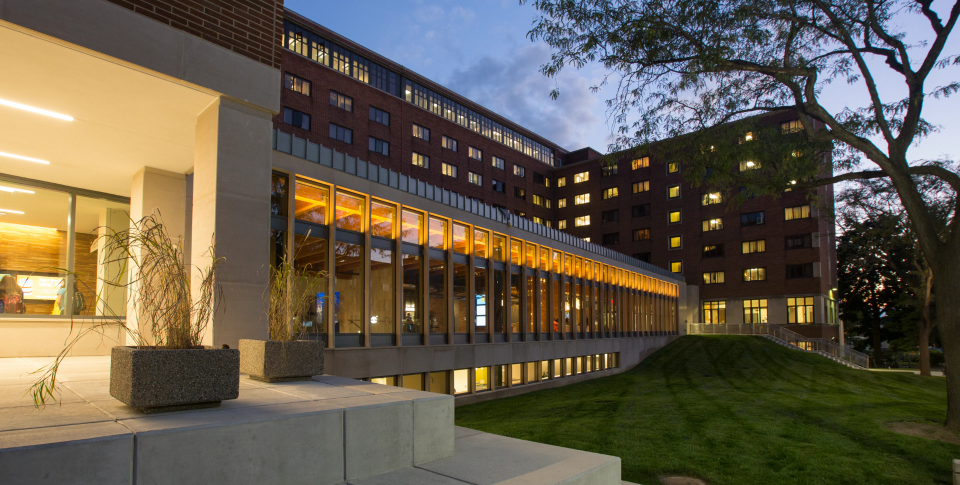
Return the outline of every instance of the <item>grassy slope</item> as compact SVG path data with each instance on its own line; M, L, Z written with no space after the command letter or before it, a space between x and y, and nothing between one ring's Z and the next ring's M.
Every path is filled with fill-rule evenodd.
M671 474L699 477L711 484L896 484L951 483L951 459L960 457L960 446L896 434L883 429L883 423L895 421L942 421L945 416L945 386L943 378L852 370L815 355L786 349L760 338L732 336L689 336L680 338L627 373L559 388L457 408L456 425L513 437L622 457L622 479L643 484L656 483L659 476Z

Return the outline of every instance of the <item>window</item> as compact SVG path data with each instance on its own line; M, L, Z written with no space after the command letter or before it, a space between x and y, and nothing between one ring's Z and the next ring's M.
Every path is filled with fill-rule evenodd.
M643 229L637 229L633 230L633 241L647 240L651 239L650 238L650 228L645 228Z
M547 208L551 208L551 200L537 194L533 194L533 202L535 205Z
M744 136L743 140L746 141L752 141L754 136L752 132L747 132Z
M670 261L669 265L671 272L676 273L682 273L682 261Z
M429 168L429 157L418 153L413 151L412 156L412 164L419 167L424 168Z
M814 276L813 271L813 263L805 263L803 264L790 264L786 265L786 278L788 279L809 278Z
M352 144L352 130L335 124L330 122L329 129L329 137L338 140L345 143Z
M482 152L481 150L471 146L472 147L468 147L468 157L475 160L482 161ZM504 160L501 158L493 156L493 166L502 170L504 169Z
M640 181L632 184L632 193L639 193L649 191L650 186L649 183L649 179L644 181Z
M335 91L331 90L330 93L330 105L344 110L349 112L353 112L353 99Z
M591 216L587 215L586 216L576 217L575 220L575 226L578 227L585 226L589 226L590 224L590 217Z
M558 208L566 208L566 203L567 199L566 198L562 198L557 200L557 204Z
M742 199L752 199L758 197L758 190L753 188L743 187L739 187L739 193Z
M798 132L804 129L803 128L801 121L798 119L781 123L782 134L788 134Z
M513 172L515 176L521 177L525 177L525 168L521 166L515 165L513 167Z
M576 195L574 199L574 203L575 205L579 205L586 204L590 202L590 195L591 194L588 193L584 194Z
M682 235L676 235L674 236L670 236L668 240L668 245L669 249L678 249L682 248Z
M634 253L633 256L636 259L649 263L651 262L651 253L649 252L644 252L640 253Z
M566 228L566 220L559 220L557 224L557 228L560 230L565 230Z
M743 301L744 323L767 323L767 299L747 299Z
M613 188L608 188L603 190L602 195L602 199L606 200L607 199L618 197L618 188L616 187L611 187Z
M526 196L525 189L523 189L519 187L515 187L514 194L515 192L515 197L521 199L525 200Z
M718 271L714 272L703 272L703 284L707 285L712 284L720 284L724 283L724 271Z
M668 198L679 198L680 196L680 186L678 185L668 186L668 193L667 191Z
M751 226L760 225L764 224L764 211L758 211L749 213L741 214L740 219L741 226Z
M680 163L678 162L671 162L667 164L667 173L669 174L678 173L680 170Z
M601 223L617 222L619 219L619 209L612 209L614 210L609 210L601 212Z
M701 205L705 206L722 203L722 194L719 192L712 192L710 193L702 194L701 199Z
M305 130L310 130L310 115L297 110L290 109L285 107L283 111L283 123L301 128Z
M745 171L759 168L760 166L759 162L751 161L740 161L740 171L743 172Z
M443 175L455 178L457 178L457 166L453 165L443 162L442 165L442 171Z
M716 244L714 245L703 245L703 258L713 258L720 257L724 256L724 244Z
M590 172L586 171L584 172L578 173L574 175L573 180L574 184L582 183L585 182L589 181L589 173Z
M369 150L373 152L381 154L385 156L389 156L389 143L383 140L378 139L373 137L369 137Z
M458 143L456 139L451 138L444 135L442 138L442 147L456 152L458 151Z
M561 177L557 179L557 187L565 187L566 185L566 177Z
M674 211L670 211L668 214L668 223L671 224L677 224L681 222L681 212L680 210L676 210Z
M537 224L544 225L544 221L543 218L537 216L533 216L533 222Z
M311 82L298 76L289 73L285 73L284 78L284 87L289 90L302 94L306 96L311 96Z
M645 217L650 215L650 204L639 204L641 205L636 205L630 208L630 217Z
M797 298L787 298L788 323L793 324L809 324L814 322L814 297L799 297Z
M614 245L619 244L619 233L608 233L602 235L602 244L605 246L610 245Z
M526 212L522 211L518 209L514 209L513 214L519 217L524 218L526 217Z
M649 157L643 157L632 160L631 164L632 170L636 170L640 168L644 168L649 167Z
M482 186L482 175L471 171L472 172L468 172L468 182L475 185Z
M372 106L370 106L369 111L369 119L378 123L388 126L390 125L390 114L387 112Z
M785 208L785 220L791 220L805 218L809 218L811 215L810 205L805 205L803 206L791 207Z
M722 324L726 323L725 318L725 301L703 301L703 323L710 324Z
M617 175L618 171L618 163L613 163L611 164L604 164L601 169L601 177L607 177Z
M430 140L430 130L427 128L416 124L412 124L412 135L416 138L422 139L429 142Z
M765 252L765 240L754 240L752 241L746 241L742 242L742 253L747 254Z
M766 275L765 268L747 268L743 270L743 282L760 281L766 281Z
M505 183L494 179L493 181L492 179L492 186L493 190L497 192L504 193L505 191Z
M811 234L805 234L801 235L785 236L785 249L788 250L795 249L808 248L812 246L812 239Z
M719 230L723 229L723 225L722 218L716 218L712 219L702 220L702 228L703 232L707 232L712 231Z
M550 180L542 174L534 172L534 183L546 187L550 187ZM519 175L522 176L524 175Z

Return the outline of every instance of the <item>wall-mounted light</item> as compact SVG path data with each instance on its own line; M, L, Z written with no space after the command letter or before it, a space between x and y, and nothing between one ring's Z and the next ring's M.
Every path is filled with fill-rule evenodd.
M38 108L7 100L0 99L0 105L6 106L31 112L67 121L74 121L73 117L59 113Z
M49 161L28 157L9 153L4 152L0 152L0 156L5 157L21 160L33 162L43 164L50 164Z
M36 192L29 190L21 189L10 187L0 186L0 192L15 193L22 193L33 194Z
M24 213L25 212L0 208L0 215L9 213L10 214L14 214L23 215Z

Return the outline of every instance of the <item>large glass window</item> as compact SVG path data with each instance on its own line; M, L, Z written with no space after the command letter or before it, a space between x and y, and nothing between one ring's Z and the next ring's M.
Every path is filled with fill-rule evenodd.
M462 224L454 223L452 227L453 251L460 254L468 254L469 231L469 227Z
M511 364L510 377L511 375L511 385L514 386L521 385L524 383L523 378L523 367L524 367L522 363Z
M522 241L515 239L511 239L510 244L510 260L511 264L518 265L522 265Z
M429 222L429 237L428 241L431 248L446 250L447 248L446 237L447 235L448 221L440 218L430 217Z
M485 333L487 330L487 311L488 307L487 302L487 268L475 267L475 287L476 309L476 333Z
M810 324L814 322L814 297L798 297L796 298L787 298L788 323L793 324Z
M490 388L489 371L489 367L480 367L475 369L475 388L477 392L489 390Z
M571 320L572 314L572 305L571 282L564 282L564 295L565 293L564 310L565 310L563 315L564 321L564 332L572 332L572 324Z
M432 333L447 333L447 310L446 265L445 261L430 259L429 284L429 311L430 309L429 321L430 325L429 330Z
M549 262L550 249L545 247L540 247L540 269L544 271L550 271L550 267Z
M395 223L396 211L394 206L376 201L371 201L371 235L387 238L393 238L393 230Z
M725 318L725 301L705 301L703 304L703 322L707 324L721 324L726 323Z
M481 229L475 229L474 234L474 254L476 258L489 258L488 254L489 232Z
M458 395L461 394L466 394L470 392L470 369L458 369L454 371L454 394Z
M494 235L494 242L493 244L494 260L503 262L506 261L506 237L499 235Z
M317 277L327 274L327 260L328 240L309 236L299 234L295 235L294 258L293 265L296 271L302 271L307 277L300 280L298 284L311 284L316 286L308 291L316 296L311 305L311 310L306 317L313 324L308 326L308 332L325 335L327 331L325 312L329 300L327 290L328 281L327 277ZM293 294L301 294L299 289Z
M342 229L359 232L363 232L364 210L364 198L340 192L336 193L336 218L335 223L337 229Z
M520 333L520 321L521 313L520 309L521 287L521 275L517 274L510 274L510 331L513 333Z
M743 301L744 323L767 323L767 299L747 299Z
M448 371L441 371L439 372L433 372L429 374L430 384L429 391L433 393L444 394L449 394Z
M295 218L297 219L319 224L327 224L327 209L329 202L329 190L327 187L307 182L301 180L297 180L295 190L295 200L294 204Z
M540 362L540 366L539 370L540 372L540 380L551 380L551 371L550 373L551 365L551 361L545 360Z
M561 306L561 289L560 282L554 279L553 284L554 314L553 327L553 331L557 333L562 332L559 321L562 317Z
M527 275L526 278L526 290L524 303L526 307L526 316L527 320L526 325L526 330L528 333L532 333L536 331L535 322L535 308L534 303L535 287L534 283L535 279L534 276Z
M385 249L371 249L370 289L371 333L393 334L395 330L394 323L395 299L395 285L393 252Z
M493 274L494 276L494 291L493 295L494 313L494 332L505 332L506 318L506 312L507 284L505 271L499 270L495 270Z
M407 254L403 254L402 260L403 274L402 278L403 284L403 326L402 331L405 333L421 333L422 329L421 304L420 300L422 280L421 277L421 257L416 255Z
M468 271L469 269L467 265L454 263L453 288L453 297L454 331L458 333L467 333L469 330L468 322L469 318L468 283L469 276Z
M422 391L424 390L424 383L423 374L409 374L402 376L402 387L413 390Z
M336 242L335 247L335 266L334 323L335 333L354 334L363 332L363 303L365 292L363 273L363 247L360 245L342 242Z

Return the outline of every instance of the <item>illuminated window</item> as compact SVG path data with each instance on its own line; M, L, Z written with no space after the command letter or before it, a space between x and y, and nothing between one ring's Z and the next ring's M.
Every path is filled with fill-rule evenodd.
M709 258L722 257L724 254L724 244L715 244L713 245L703 245L703 258Z
M429 226L428 241L429 247L444 250L447 248L447 236L448 220L432 217L431 217L429 219Z
M650 228L645 228L643 229L639 229L633 230L633 241L647 240L651 239L650 238Z
M590 217L591 216L587 215L586 216L582 216L578 217L575 218L575 226L577 227L588 226L590 225Z
M424 168L429 168L429 157L418 153L413 151L412 156L412 164L419 167Z
M574 203L575 205L579 205L586 204L590 202L590 195L591 194L588 193L584 194L576 195L574 199Z
M430 130L427 128L413 123L412 128L412 135L416 138L422 139L426 141L430 141Z
M589 181L589 172L587 171L588 172L583 172L575 174L573 178L574 185L575 184L581 183Z
M747 132L744 136L744 141L752 141L754 137L754 136L752 132Z
M457 253L464 254L468 254L468 245L470 230L468 226L458 223L454 223L452 227L453 250Z
M451 138L444 135L442 138L442 147L456 152L458 148L458 143L456 139Z
M618 163L610 163L608 164L604 164L601 169L601 177L607 177L617 175L618 171Z
M811 215L811 209L809 205L802 206L792 207L785 208L785 220L791 220L805 218L809 218Z
M743 282L760 281L766 281L766 275L765 268L747 268L743 270Z
M747 299L743 301L744 323L767 323L767 299Z
M671 162L667 164L667 173L670 174L674 173L678 173L680 169L679 170L680 165L679 162Z
M676 210L674 211L670 211L668 214L668 220L670 224L676 224L681 222L681 212L680 210Z
M566 198L562 198L557 200L557 207L560 208L566 208Z
M679 198L680 196L680 186L678 185L668 186L668 198Z
M457 177L457 167L453 165L442 162L442 171L443 175L448 176L455 178Z
M798 119L781 123L782 134L788 134L798 132L804 129L803 128L801 121Z
M533 216L533 221L534 223L543 225L544 223L543 217Z
M702 220L702 228L703 232L705 232L723 229L723 225L722 218L716 218L712 219Z
M814 297L799 297L797 298L787 298L788 323L793 324L809 324L814 322Z
M742 253L745 254L765 252L765 240L760 240L746 241L742 242Z
M649 191L650 187L649 180L645 180L647 181L642 181L636 182L632 184L632 193L639 193Z
M526 200L526 194L525 189L519 187L515 187L515 197L524 200Z
M707 272L703 273L703 282L705 285L712 284L719 284L724 283L724 271L717 271L715 272Z
M396 215L396 211L394 206L375 201L371 201L371 235L388 238L393 238L393 229Z
M401 214L401 238L403 242L405 242L418 245L421 244L421 236L423 224L423 214L404 209Z
M722 203L722 196L720 192L712 192L710 193L702 194L701 199L701 205L704 206Z
M475 369L475 388L476 392L486 391L491 389L490 385L489 376L489 367L480 367Z
M760 163L753 161L740 161L740 170L741 172L754 169L760 168Z
M513 172L515 176L521 177L525 177L525 168L521 166L517 165L513 165Z
M533 202L535 205L547 208L551 208L551 200L537 194L533 194Z
M566 177L561 177L557 179L557 187L565 187L566 183Z
M353 112L353 99L340 93L330 90L330 105L344 110L349 112Z
M359 232L363 232L364 206L364 198L347 194L342 192L336 192L336 205L335 228Z
M489 232L481 229L475 229L474 234L474 255L478 258L487 258L488 254Z
M671 272L676 273L682 273L682 261L670 261L669 265Z
M703 323L710 324L722 324L726 323L725 318L725 301L705 301L701 304L703 305Z
M481 186L482 184L482 175L474 172L468 172L468 182L475 185Z
M308 96L311 96L311 82L298 76L288 73L284 73L284 87L289 90Z
M567 226L566 223L568 221L564 220L559 220L557 223L557 229L561 230L565 230Z
M631 164L632 170L636 170L640 168L644 168L649 167L649 157L642 157L637 159L632 160Z
M618 197L618 188L616 187L611 187L613 188L608 188L603 190L602 197L602 199L606 200L607 199Z
M682 248L682 235L677 235L675 236L670 236L668 240L668 245L669 249L678 249Z

